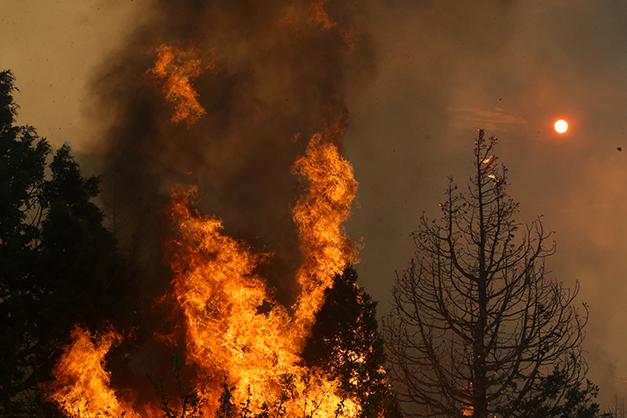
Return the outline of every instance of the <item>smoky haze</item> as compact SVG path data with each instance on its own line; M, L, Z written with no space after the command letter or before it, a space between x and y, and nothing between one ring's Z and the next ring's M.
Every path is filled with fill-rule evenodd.
M581 298L590 303L591 315L586 342L592 380L599 384L605 405L624 393L623 378L627 376L627 336L623 331L627 297L625 243L627 232L627 162L624 114L627 107L627 6L623 0L454 1L450 0L375 0L339 6L330 0L327 10L341 28L358 27L365 42L357 42L356 51L348 52L338 31L278 30L275 24L281 12L277 1L263 2L263 8L250 2L162 2L99 2L21 2L10 0L0 3L0 65L15 70L20 91L21 117L57 143L67 140L82 154L110 156L108 176L124 183L106 198L130 250L134 231L159 233L170 182L198 183L204 212L222 217L228 233L247 240L256 250L277 252L272 265L266 266L285 300L293 291L289 280L298 256L289 211L298 183L289 173L289 165L301 151L309 133L322 125L325 104L342 111L346 99L351 120L345 143L360 184L359 202L349 226L352 237L363 239L359 278L385 312L396 270L405 267L412 253L410 234L423 210L434 215L449 174L461 183L469 176L472 142L479 126L501 138L497 150L510 171L510 193L521 202L522 222L543 213L546 228L556 232L557 254L547 262L553 276L567 283L582 282ZM221 55L217 74L207 72L194 82L207 113L195 127L170 126L171 110L145 70L154 63L154 49L162 42L215 50ZM161 262L159 241L142 236L143 269ZM551 120L560 114L571 121L571 133L558 139L551 131ZM83 119L75 104L88 102L92 117ZM86 139L100 124L110 126L105 135ZM92 88L79 89L77 85L93 79Z
M348 155L354 163L360 186L360 209L354 212L349 230L363 237L365 245L361 253L360 278L381 303L383 312L388 305L395 269L405 268L412 253L411 231L415 230L422 211L435 216L450 174L461 184L471 175L470 155L477 127L501 138L496 152L509 169L510 194L521 202L521 222L542 215L546 229L556 233L557 253L547 261L551 276L569 285L578 280L582 284L581 300L589 303L591 315L585 342L591 377L600 386L603 405L613 405L615 393L621 399L625 392L627 338L623 330L625 317L627 262L625 256L627 162L624 113L627 108L627 33L623 23L627 17L627 5L620 1L493 1L477 2L431 1L417 2L395 0L371 4L369 26L377 58L377 77L359 98L351 101L352 127L347 136ZM559 116L568 117L572 130L562 138L552 133L552 123Z

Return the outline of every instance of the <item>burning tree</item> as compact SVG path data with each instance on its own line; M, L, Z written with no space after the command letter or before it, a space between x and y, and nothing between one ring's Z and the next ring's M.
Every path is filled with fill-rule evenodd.
M570 289L549 278L545 269L545 259L554 253L554 245L539 218L524 226L515 219L519 206L506 192L507 171L493 154L496 138L486 138L480 129L474 149L474 174L470 179L466 191L460 192L454 182L450 181L439 219L430 220L423 216L418 230L414 235L416 254L409 268L398 276L394 293L394 307L384 325L392 379L398 386L400 401L412 406L412 416L469 416L485 418L494 414L510 417L560 416L570 393L588 394L595 389L585 385L586 367L581 348L584 327L587 321L587 306L581 314L574 303L580 287ZM579 400L579 406L591 400L585 396ZM551 384L557 379L561 384Z

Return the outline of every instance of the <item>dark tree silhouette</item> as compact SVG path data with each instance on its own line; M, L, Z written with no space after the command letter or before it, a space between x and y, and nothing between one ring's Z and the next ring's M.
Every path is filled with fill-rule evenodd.
M568 375L563 373L559 368L555 368L551 374L542 378L539 385L532 389L532 393L525 402L521 409L527 411L527 418L542 418L546 417L565 418L615 418L612 412L601 413L599 404L595 401L599 388L588 379L577 381L568 380Z
M335 275L333 286L325 291L325 302L316 316L316 320L303 352L303 359L308 366L316 366L328 372L331 378L339 380L345 396L358 400L363 409L362 417L378 417L382 411L386 417L401 416L386 380L385 362L383 341L379 334L376 316L376 303L357 283L357 272L351 267L347 267L342 275Z
M591 394L583 385L587 369L582 354L581 344L587 317L587 307L580 313L574 302L579 290L577 285L572 291L548 277L545 271L545 259L554 253L554 247L539 218L527 226L516 222L518 204L506 194L507 172L493 154L496 138L485 138L481 129L474 150L473 173L464 192L460 192L451 180L441 207L441 218L432 221L423 216L418 230L414 235L416 252L410 268L398 276L394 293L394 308L384 324L388 357L392 365L391 373L401 402L411 405L409 416L471 416L484 418L496 414L506 417L560 417L571 390ZM534 416L541 404L542 413Z
M2 333L0 340L0 356L3 360L0 369L0 415L16 416L30 407L30 416L44 413L31 410L40 407L38 385L47 378L61 342L67 338L70 329L77 321L94 328L106 320L116 324L128 324L133 316L133 286L124 263L117 251L113 237L103 226L103 214L91 200L98 194L98 179L94 177L85 179L71 155L69 146L63 145L49 160L51 149L46 140L38 136L33 127L14 125L17 107L13 100L14 78L10 71L2 71L0 75L0 322Z

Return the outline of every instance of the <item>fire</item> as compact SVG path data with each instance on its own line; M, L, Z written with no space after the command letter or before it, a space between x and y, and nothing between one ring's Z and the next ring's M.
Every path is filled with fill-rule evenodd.
M211 59L209 64L203 67L199 52L194 48L182 50L167 44L163 44L157 48L157 59L150 72L162 82L165 97L174 107L174 113L171 118L172 123L178 123L185 121L189 124L193 124L206 113L198 101L198 93L191 84L194 79L201 75L205 68L210 69L216 69L215 59Z
M334 275L341 272L346 265L357 261L357 252L351 241L343 234L342 224L350 215L351 205L357 191L357 183L350 163L342 158L334 141L342 131L336 127L312 136L304 155L294 163L293 172L308 179L309 185L307 191L297 202L293 209L293 217L299 232L303 262L297 277L301 290L296 309L296 317L302 329L301 336L305 336L324 300L324 290L332 285Z
M214 377L216 387L212 391L212 398L209 403L216 409L223 375L243 390L237 391L238 401L242 402L248 386L267 394L269 390L273 393L280 374L285 373L296 360L295 356L284 344L286 333L285 325L288 321L287 312L277 306L265 314L257 312L267 299L267 291L263 279L254 275L254 270L261 257L250 253L246 246L223 234L221 221L214 218L205 218L192 212L188 206L188 199L195 193L194 189L176 191L172 212L180 233L172 259L173 281L173 291L180 309L184 313L187 337L187 357L209 376ZM268 371L277 371L276 380L269 382Z
M119 417L123 415L127 417L139 417L131 407L118 399L115 392L109 387L110 375L104 368L104 359L111 346L121 339L120 335L112 331L107 332L94 340L88 331L80 327L76 327L71 334L72 341L58 361L53 373L55 378L49 389L51 394L50 399L59 405L62 411L69 417L83 417L87 418L101 416Z
M342 233L341 224L348 217L357 186L350 164L342 158L328 135L317 134L312 137L304 156L294 164L294 173L309 179L309 187L293 208L293 217L298 227L304 261L297 277L302 289L293 315L270 296L264 280L253 272L265 256L252 254L247 246L225 235L219 219L203 217L190 210L188 201L196 189L179 190L175 193L172 214L178 224L180 239L176 241L172 264L175 297L185 317L188 359L201 369L214 383L208 403L214 411L217 406L223 376L235 386L234 397L237 403L245 403L250 387L253 409L260 410L263 404L270 405L285 396L288 385L290 396L283 402L288 416L302 416L310 414L321 417L334 416L338 405L343 404L342 416L350 417L357 414L359 407L351 400L344 400L336 394L336 383L325 379L321 371L306 369L299 364L302 344L324 299L324 289L331 285L333 276L356 258L352 245Z
M468 405L462 412L462 416L473 416L474 414L474 408L472 405Z
M301 288L301 294L292 312L274 300L263 279L255 273L256 267L269 255L255 254L244 244L226 235L219 219L200 215L190 208L190 203L197 191L192 187L179 187L173 194L171 216L177 230L177 238L171 244L172 296L184 319L187 363L196 367L203 386L205 412L211 415L218 408L224 380L233 388L234 405L246 404L249 396L251 410L260 411L266 406L279 404L287 416L338 417L353 417L359 414L359 406L352 399L343 399L339 393L337 383L325 378L323 371L303 367L300 356L303 342L324 300L324 290L332 284L333 275L342 271L347 264L356 261L356 249L343 234L342 224L348 217L357 186L350 163L342 158L334 142L335 134L330 131L312 137L304 155L294 163L293 172L308 180L308 187L293 208L293 217L298 229L304 261L297 275ZM55 383L50 397L70 416L80 411L88 415L126 412L128 417L136 413L116 397L109 385L109 375L103 368L104 357L112 344L120 338L116 333L107 333L94 344L86 331L78 329L73 332L74 343L66 350L55 370Z

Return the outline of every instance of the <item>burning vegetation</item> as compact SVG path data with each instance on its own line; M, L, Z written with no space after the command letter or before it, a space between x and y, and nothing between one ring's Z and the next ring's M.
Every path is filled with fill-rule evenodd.
M311 140L306 153L295 165L296 170L308 179L309 187L294 208L294 220L299 225L304 261L298 277L302 290L293 314L273 299L263 279L255 274L255 268L264 256L252 254L246 246L225 235L219 219L205 218L189 210L189 197L193 195L193 189L175 192L172 214L180 233L173 250L172 262L174 298L184 315L187 339L186 352L188 357L213 383L209 392L210 410L217 410L223 376L234 386L233 397L235 404L244 404L249 393L254 401L249 407L254 411L261 411L265 405L274 405L280 400L287 416L334 416L339 405L343 407L337 416L356 416L359 407L350 399L344 400L336 392L335 383L325 380L321 371L306 369L299 365L303 342L324 299L324 290L330 286L333 276L340 273L352 259L349 242L342 234L341 224L348 215L356 187L350 164L342 158L330 138L317 134Z
M172 296L183 315L186 335L186 359L196 366L204 384L196 389L205 397L203 409L209 414L219 409L224 380L233 387L232 394L236 406L246 404L249 395L253 400L247 407L258 413L266 408L279 409L287 416L357 416L360 408L352 399L343 399L337 392L337 383L325 379L323 371L306 368L299 364L303 342L324 299L324 290L331 285L330 281L317 278L338 275L354 257L349 240L342 235L341 223L347 218L357 188L350 164L342 159L336 147L327 136L316 134L311 140L306 153L295 165L295 170L310 181L306 193L294 207L294 218L300 227L305 261L298 277L303 290L293 314L272 299L263 278L254 275L257 264L263 261L264 256L252 254L245 245L225 235L220 219L202 217L189 206L197 189L181 187L173 193L171 215L178 231L178 237L171 242ZM111 331L92 343L88 331L78 328L72 334L73 341L62 356L54 372L55 378L50 397L70 414L80 416L136 414L130 407L116 397L109 385L109 374L103 369L104 357L111 345L121 337Z
M301 291L293 307L288 308L277 302L256 269L272 254L256 254L245 244L225 234L223 224L218 218L202 216L192 205L199 189L191 186L175 186L171 198L170 219L176 233L166 249L172 274L171 287L167 298L173 302L182 322L165 340L174 345L177 341L176 331L184 328L185 363L195 369L194 401L188 412L184 407L181 413L186 417L189 412L210 415L230 405L241 406L257 417L269 412L275 416L332 417L359 417L361 408L358 402L340 391L339 382L328 377L324 370L303 365L301 352L334 277L357 259L355 246L343 233L342 223L348 218L357 187L351 164L341 156L337 144L343 131L342 121L311 137L303 155L297 159L292 168L293 174L302 178L307 184L292 209L293 221L297 227L303 263L295 275ZM49 398L70 416L138 416L165 412L154 405L132 405L118 397L109 384L109 372L105 370L104 358L112 344L122 338L112 331L94 340L86 330L77 327L72 334L72 342L62 355L54 371L54 382L49 388ZM184 121L192 125L205 113L190 82L201 73L201 65L197 50L179 50L169 45L163 45L157 49L156 63L150 72L163 80L165 98L174 108L173 124Z

